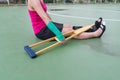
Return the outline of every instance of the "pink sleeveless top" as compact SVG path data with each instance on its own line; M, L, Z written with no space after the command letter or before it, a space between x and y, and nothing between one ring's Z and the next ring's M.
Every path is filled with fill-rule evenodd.
M40 32L46 25L42 19L38 14L36 11L34 11L28 10L31 20L33 29L34 30L34 34L36 34ZM40 0L40 4L41 4L44 11L46 12L47 10L46 4L42 1L44 0Z

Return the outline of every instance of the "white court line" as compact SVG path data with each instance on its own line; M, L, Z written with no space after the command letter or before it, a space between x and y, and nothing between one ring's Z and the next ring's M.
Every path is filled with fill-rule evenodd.
M99 9L100 11L110 12L115 13L120 13L120 10L113 10L103 9L100 8L96 9L88 9L91 10L98 10ZM80 8L74 8L80 10L84 10L86 9Z
M58 16L63 17L75 18L88 20L96 20L96 18L91 18L85 17L73 16L64 15L60 14L56 14L54 13L48 12L49 14ZM111 21L120 22L120 20L116 19L103 19L106 21Z

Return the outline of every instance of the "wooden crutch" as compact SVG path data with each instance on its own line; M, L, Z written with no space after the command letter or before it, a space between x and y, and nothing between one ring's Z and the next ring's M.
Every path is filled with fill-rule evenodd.
M31 58L35 58L36 57L42 53L60 44L60 40L59 42L56 37L53 37L39 42L37 43L35 43L31 45L24 46L25 51L26 51ZM80 34L90 29L90 27L91 29L94 24L90 24L92 25L85 26L82 28L72 31L65 33L64 36L68 35L72 33L72 35L64 39L67 41ZM32 48L45 43L52 41L52 40L56 40L57 42L51 45L40 50L36 52L32 50Z

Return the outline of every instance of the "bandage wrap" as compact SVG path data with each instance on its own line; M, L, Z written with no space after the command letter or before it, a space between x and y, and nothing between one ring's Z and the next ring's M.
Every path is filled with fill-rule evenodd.
M65 39L64 35L58 30L60 29L57 29L57 28L51 20L47 25L48 28L55 34L59 41L61 41Z

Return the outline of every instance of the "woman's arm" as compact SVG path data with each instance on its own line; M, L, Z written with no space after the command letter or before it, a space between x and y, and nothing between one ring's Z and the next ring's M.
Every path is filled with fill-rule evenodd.
M51 20L51 18L49 18L47 13L43 10L42 5L41 5L39 0L29 0L31 4L31 5L33 8L38 14L47 25Z

